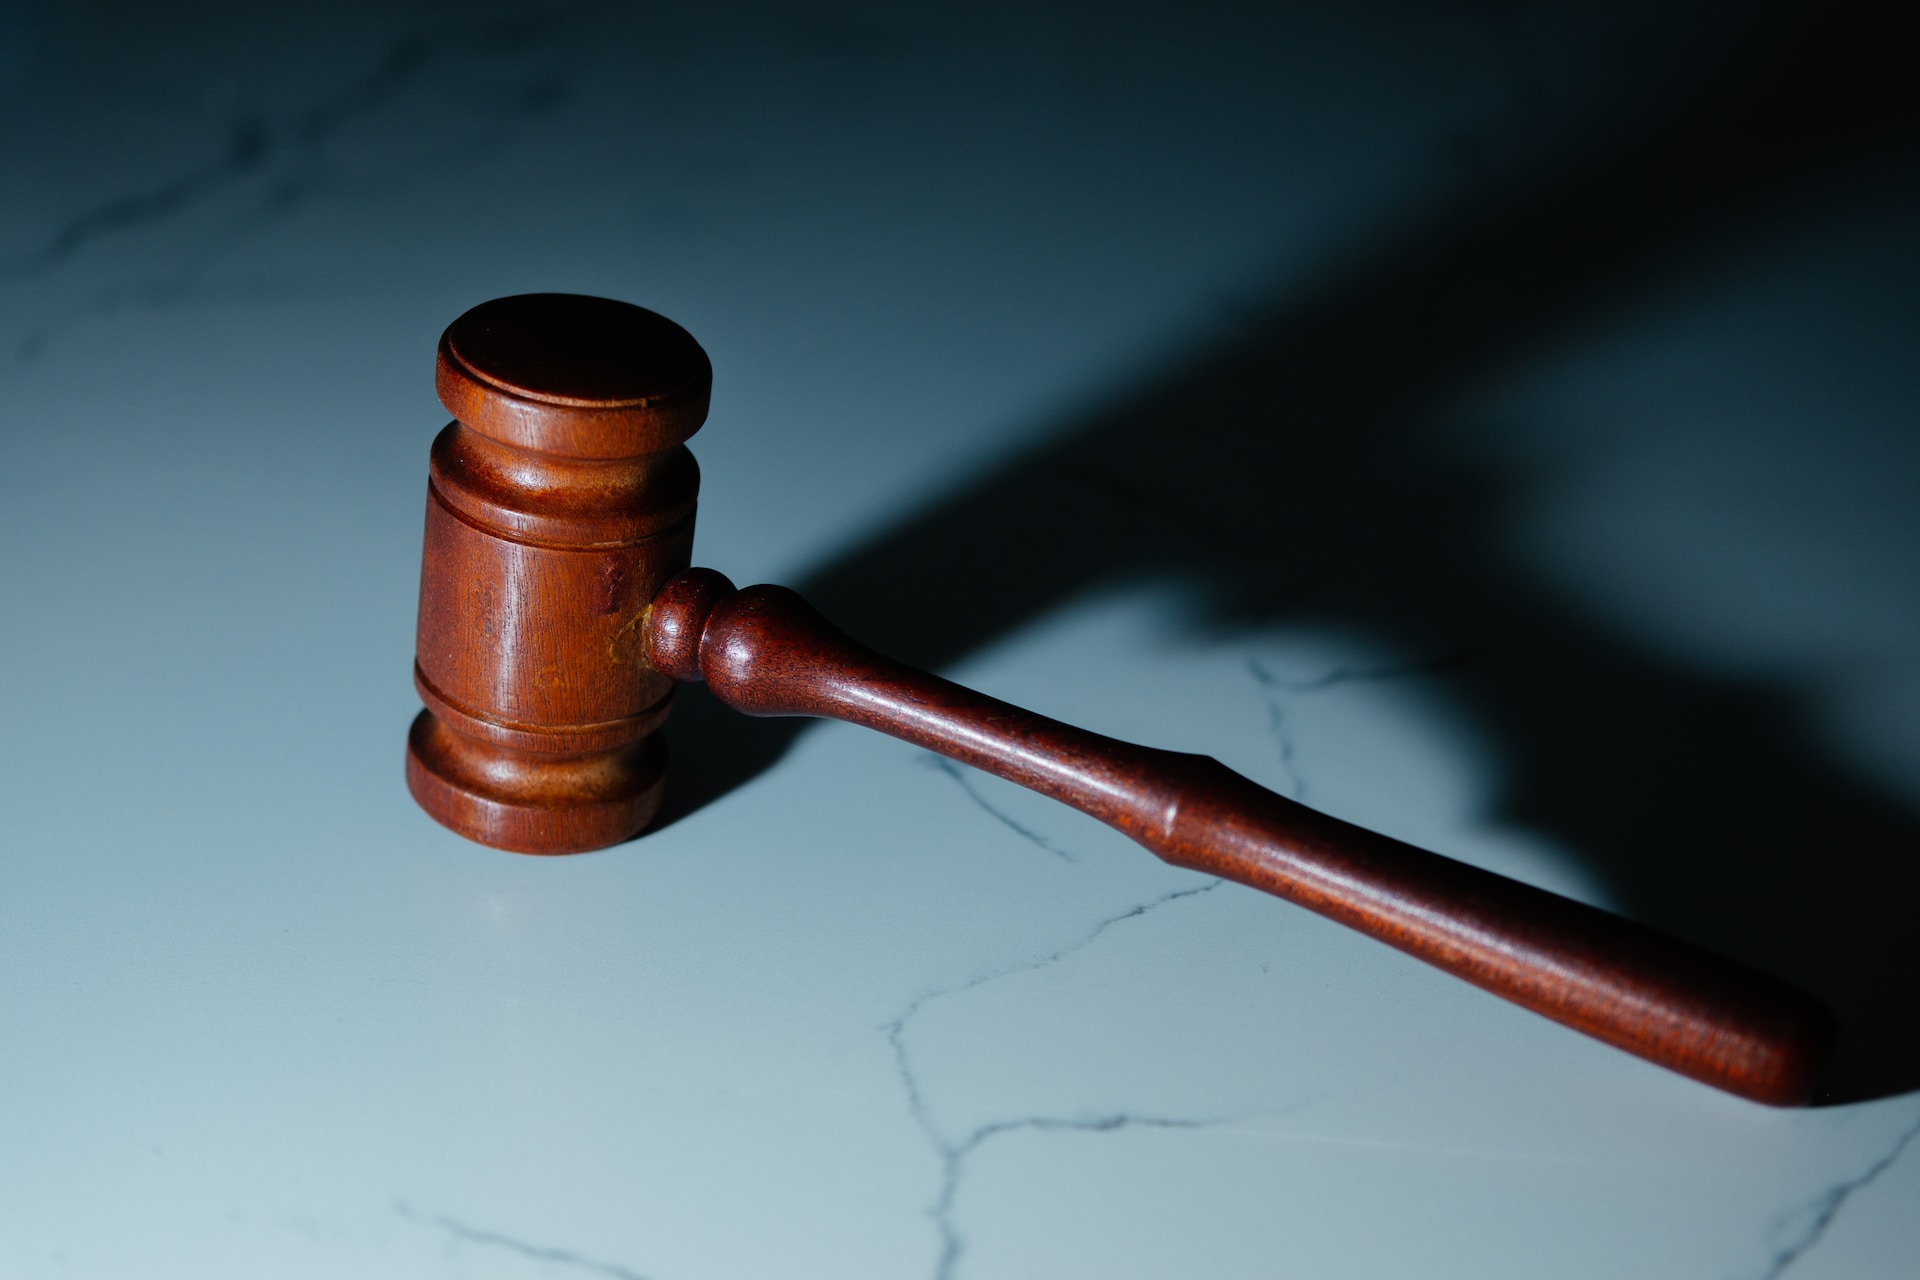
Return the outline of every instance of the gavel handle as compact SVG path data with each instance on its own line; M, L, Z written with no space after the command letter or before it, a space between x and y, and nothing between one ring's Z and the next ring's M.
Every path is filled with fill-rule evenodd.
M696 568L673 579L655 598L646 622L648 660L677 679L704 679L721 702L752 716L819 716L861 724L1051 796L1113 826L1166 862L1257 888L1345 924L1523 1007L1661 1066L1744 1098L1779 1106L1808 1102L1834 1034L1834 1019L1814 997L1775 978L1601 910L1331 818L1260 787L1209 757L1152 749L1080 730L886 659L848 639L794 592L766 584L737 591L717 573Z

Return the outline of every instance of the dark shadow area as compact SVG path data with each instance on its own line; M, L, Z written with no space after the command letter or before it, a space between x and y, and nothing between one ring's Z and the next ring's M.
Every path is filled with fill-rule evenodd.
M1194 625L1227 632L1285 621L1363 629L1413 653L1444 653L1507 635L1500 653L1449 677L1500 753L1503 819L1543 832L1600 871L1631 915L1807 985L1835 1007L1846 1029L1831 1100L1851 1101L1920 1089L1920 935L1909 922L1920 881L1920 822L1828 761L1798 728L1790 690L1703 674L1605 633L1508 567L1502 532L1530 477L1448 452L1418 429L1423 414L1465 384L1520 359L1553 334L1725 237L1834 195L1905 177L1920 154L1920 18L1906 6L1858 7L1782 15L1736 59L1565 150L1552 162L1441 214L1316 288L1281 295L1220 348L1136 387L796 583L828 616L883 652L939 669L1089 589L1169 576L1204 587L1208 611ZM681 815L754 776L778 758L799 725L714 718L720 709L689 697L672 725Z
M667 735L669 751L669 781L663 807L648 832L667 828L756 777L777 762L809 721L749 718L722 705L703 684L683 684L677 687Z

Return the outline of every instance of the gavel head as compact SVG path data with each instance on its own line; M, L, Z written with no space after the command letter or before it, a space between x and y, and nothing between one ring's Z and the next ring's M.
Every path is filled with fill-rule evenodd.
M643 653L648 605L662 584L689 564L699 472L684 443L705 421L711 386L711 363L690 334L662 316L628 304L577 295L533 294L488 301L459 317L440 339L437 393L455 419L432 444L414 676L425 705L409 732L406 775L414 798L439 822L478 842L520 852L559 855L604 847L639 833L659 810L667 761L657 732L671 708L673 681L649 665Z

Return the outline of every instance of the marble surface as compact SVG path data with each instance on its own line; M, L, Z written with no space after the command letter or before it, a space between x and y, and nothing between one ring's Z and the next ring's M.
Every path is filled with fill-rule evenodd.
M1920 200L1906 99L1899 40L1665 9L1398 5L924 8L103 7L0 1L0 1265L6 1277L905 1277L1076 1276L1883 1277L1920 1266L1920 953L1910 924L1920 823ZM1738 953L1820 990L1849 1028L1827 1106L1778 1112L1717 1095L1509 1007L1289 906L1159 865L1114 833L995 781L852 728L743 722L692 696L671 728L678 791L663 829L602 855L531 861L466 845L415 811L400 781L426 446L442 422L429 371L439 329L477 300L539 288L602 293L656 307L696 333L717 366L697 557L742 581L790 581L873 642L1014 701L1110 734L1203 753L1318 807Z

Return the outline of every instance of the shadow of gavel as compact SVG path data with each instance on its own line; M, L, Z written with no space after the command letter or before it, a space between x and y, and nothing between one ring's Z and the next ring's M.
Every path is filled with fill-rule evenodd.
M1711 1086L1767 1104L1794 1105L1810 1099L1836 1027L1813 996L1765 974L1603 911L1362 829L1265 790L1208 757L1148 748L1076 729L879 656L847 638L790 590L762 585L739 590L715 571L689 568L699 473L684 443L706 419L712 366L692 336L667 319L629 304L574 295L534 294L488 301L455 320L439 343L436 388L454 419L432 446L414 682L426 706L410 730L406 773L413 796L440 823L480 843L527 854L572 854L613 845L640 833L660 810L668 762L659 738L678 681L705 681L720 701L751 716L818 716L862 724L1058 799L1120 830L1164 861L1268 892L1358 930L1538 1014Z

